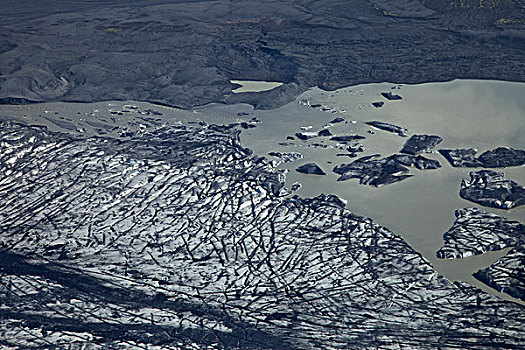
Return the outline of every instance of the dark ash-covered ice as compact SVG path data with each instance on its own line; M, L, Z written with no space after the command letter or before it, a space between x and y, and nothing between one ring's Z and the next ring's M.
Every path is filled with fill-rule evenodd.
M347 142L357 140L365 139L365 137L364 136L356 135L343 135L339 136L334 136L329 139L333 141L343 142Z
M329 129L323 129L318 132L318 136L323 137L332 136L332 134Z
M296 168L296 171L302 173L306 174L321 175L326 175L326 173L320 168L318 164L314 163L307 163Z
M354 142L356 143L352 143L345 149L351 153L355 153L364 152L364 145L358 142Z
M269 152L268 154L286 163L296 161L294 160L302 159L303 157L302 153L296 152Z
M461 185L460 196L465 199L485 206L503 209L511 209L519 206L525 204L525 188L514 181L510 180L504 178L504 174L491 170L482 170L470 173L470 180L463 179Z
M505 293L515 298L525 301L525 248L521 246L517 246L511 250L503 257L487 268L480 270L473 274L475 278L498 291Z
M392 101L395 100L402 100L402 97L400 95L394 94L391 92L382 92L381 95L388 100Z
M492 213L486 212L476 208L464 208L455 211L456 220L453 225L443 236L444 242L444 246L437 251L436 256L441 259L450 259L463 258L481 254L490 251L500 250L509 247L516 247L525 244L525 225L517 221L507 219Z
M400 152L403 153L415 155L425 152L429 151L441 142L442 142L442 138L438 136L434 135L412 135L406 142Z
M366 122L366 124L374 127L381 130L387 131L398 134L399 136L406 137L407 135L408 130L409 129L402 127L392 124L379 121L368 121L370 122Z
M403 165L410 166L414 166L421 170L431 170L441 168L440 162L436 160L427 158L420 155L415 156L406 154L397 154L392 156L392 158L399 163Z
M477 159L482 163L484 167L491 168L495 168L517 166L525 165L525 150L520 150L507 147L499 147L495 149L487 151L482 154Z
M345 120L345 119L341 117L338 117L334 118L334 119L329 122L333 124L344 122Z
M439 151L449 162L453 167L474 167L497 168L525 165L525 150L519 150L507 147L498 147L497 149L486 151L477 158L476 157L477 150L473 148L467 149L440 149Z
M241 128L246 129L250 129L255 128L257 127L257 123L251 122L242 122L239 124Z
M483 166L482 164L476 157L477 150L473 148L468 149L440 149L439 152L453 167L479 167Z
M314 132L297 132L299 133L295 133L295 136L301 140L305 141L319 136L318 133Z
M426 158L420 155L417 156L405 154L397 154L384 158L378 158L381 156L377 154L375 155L362 157L349 164L340 164L332 170L340 176L337 181L343 181L354 178L358 178L363 185L371 185L377 187L401 181L412 176L414 176L407 173L410 171L406 167L415 167L421 170L428 170L441 168L441 164L436 160ZM350 153L348 157L355 157L355 153Z
M409 170L398 162L392 157L377 159L378 155L373 156L368 156L360 158L349 164L342 164L334 167L333 171L342 176L338 177L338 181L343 181L354 178L359 179L359 183L365 185L369 185L377 187L401 181L412 176L408 174Z

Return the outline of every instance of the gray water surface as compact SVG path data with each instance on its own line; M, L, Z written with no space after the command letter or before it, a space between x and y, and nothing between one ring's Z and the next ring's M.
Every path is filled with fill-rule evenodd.
M256 81L244 80L230 80L231 83L240 85L242 86L231 91L234 93L257 92L260 92L272 90L284 84L281 82Z

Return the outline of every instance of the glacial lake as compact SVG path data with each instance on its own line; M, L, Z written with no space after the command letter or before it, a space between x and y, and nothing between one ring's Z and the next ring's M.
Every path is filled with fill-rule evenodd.
M281 82L256 81L238 80L229 80L233 84L241 85L242 86L231 91L234 93L259 92L267 91L272 90L284 84Z
M286 141L287 136L293 136L297 132L316 132L336 117L343 117L346 122L335 124L328 129L335 135L358 134L367 138L358 141L364 145L364 152L357 156L377 154L388 156L399 152L407 138L367 126L364 122L377 120L409 128L408 138L413 134L429 134L441 136L444 140L435 148L476 148L479 153L502 146L525 149L525 84L495 81L457 80L452 82L400 86L389 83L359 85L332 91L325 91L315 88L304 93L293 102L275 110L254 112L262 122L257 128L244 131L241 135L243 144L263 156L273 151L301 153L305 158L289 163L281 163L278 168L287 169L287 187L298 181L303 186L295 193L304 197L311 197L323 193L333 193L348 201L347 208L354 213L372 218L402 237L431 263L437 271L449 279L465 281L492 293L504 297L473 278L472 273L493 263L508 251L493 252L470 258L451 261L437 259L434 254L443 244L442 235L453 225L455 208L476 207L517 221L525 222L525 206L507 210L484 207L460 198L459 191L462 179L469 179L469 173L479 168L454 168L438 153L422 154L426 157L439 160L443 168L435 170L411 169L412 178L378 188L358 184L357 178L337 183L338 175L332 172L334 165L349 163L355 159L335 155L348 152L335 148L313 148L311 144L337 145L326 138L314 138L307 141L296 140ZM493 170L504 173L507 178L525 186L525 166ZM296 166L315 161L328 175L322 176L301 174L295 171ZM231 106L213 106L204 112L226 117L239 109ZM402 100L390 101L381 96L381 91L402 95ZM384 101L383 107L377 108L370 104L377 101ZM281 146L284 141L294 145ZM311 105L322 105L315 108Z
M77 126L85 136L101 134L114 136L113 127L124 125L131 130L148 128L154 118L156 125L186 123L202 121L220 124L250 120L254 117L261 121L256 128L241 131L241 142L259 155L273 159L268 152L300 152L304 158L290 163L279 163L278 169L288 170L286 178L288 188L297 181L303 186L293 194L310 197L323 193L333 193L346 200L348 209L353 213L371 218L402 237L431 263L437 271L449 279L465 281L501 298L510 299L506 294L499 293L474 279L472 273L491 264L507 251L493 252L470 258L450 261L437 259L434 254L443 244L442 235L453 225L455 209L474 207L521 222L525 222L525 205L508 211L484 207L459 198L461 179L469 179L469 172L478 169L466 168L454 168L437 152L422 155L440 161L442 168L435 170L409 169L414 176L403 181L378 188L360 185L357 179L337 182L338 175L331 171L338 164L353 162L356 158L341 157L336 154L349 152L336 148L337 143L326 137L319 137L306 141L286 139L298 132L314 132L327 128L336 135L357 134L367 138L359 141L365 150L357 156L379 154L383 157L399 152L407 138L368 126L364 122L377 120L409 128L409 137L413 134L429 134L442 136L443 142L435 148L476 148L479 153L502 146L525 149L525 83L467 80L458 80L450 82L410 85L400 85L389 83L359 85L331 91L313 88L299 96L295 101L273 110L255 110L248 104L226 105L212 104L189 110L183 110L136 101L110 101L94 103L47 103L19 106L0 106L0 118L18 120L28 124L46 125L50 130L74 133ZM505 173L506 178L525 186L525 166L494 170ZM326 176L307 175L296 172L295 167L314 161L326 172ZM402 95L402 100L390 101L381 96L381 91ZM328 125L336 117L345 118L344 122ZM149 109L162 112L162 115L143 114ZM382 107L376 109L371 103L378 101L385 102ZM315 143L325 147L312 147Z

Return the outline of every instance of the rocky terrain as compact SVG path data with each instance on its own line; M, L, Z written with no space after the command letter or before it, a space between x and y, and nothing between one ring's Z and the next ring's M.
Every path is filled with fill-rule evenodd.
M240 146L237 128L205 125L162 126L123 138L63 134L10 122L1 122L0 129L0 282L0 345L9 348L47 348L51 347L193 349L218 348L268 349L369 348L523 348L523 307L488 295L461 283L452 284L434 272L428 263L399 237L369 219L349 213L341 199L330 194L308 199L288 195L283 176L272 163Z
M328 89L368 82L416 83L464 78L476 78L525 81L524 56L525 5L519 0L486 1L396 0L330 0L313 2L300 0L230 1L164 1L128 0L75 2L60 0L47 1L46 6L31 0L5 0L0 17L0 103L29 103L35 101L71 101L138 100L187 107L213 102L246 102L262 109L282 105L310 87L317 86ZM285 83L280 87L269 92L232 94L230 79L266 80ZM397 94L385 93L387 98L394 99Z

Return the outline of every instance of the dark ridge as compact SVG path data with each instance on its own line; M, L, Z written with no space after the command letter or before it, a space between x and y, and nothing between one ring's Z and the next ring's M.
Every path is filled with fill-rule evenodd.
M20 105L33 104L38 103L44 101L37 101L24 98L14 97L8 97L4 98L0 98L0 105Z

